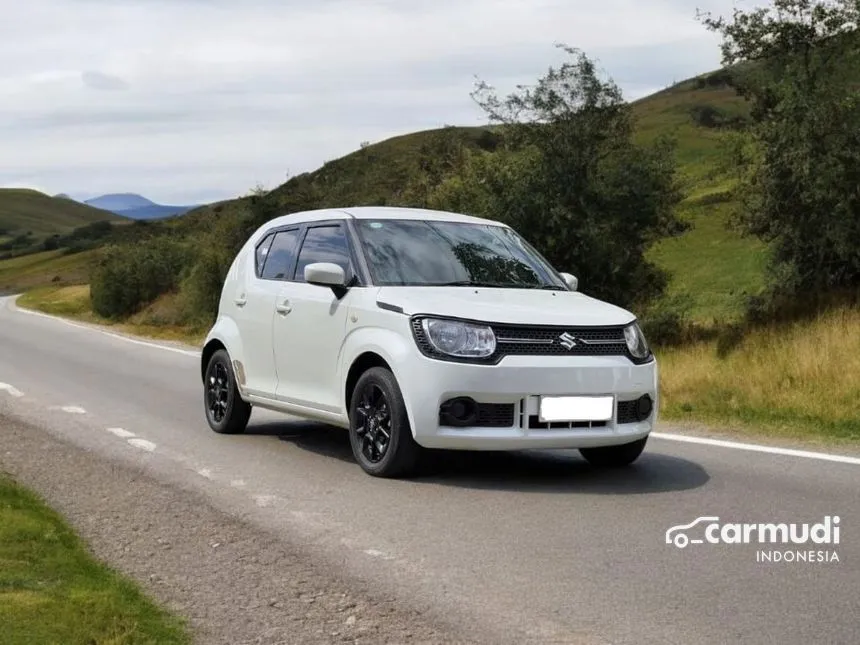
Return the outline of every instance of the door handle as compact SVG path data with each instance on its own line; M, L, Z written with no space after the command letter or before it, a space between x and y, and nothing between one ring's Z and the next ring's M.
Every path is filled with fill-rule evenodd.
M291 308L289 300L285 300L276 305L276 310L279 314L286 315L291 312Z
M243 307L246 305L247 301L245 298L241 297L234 299L234 301L235 305L239 307Z

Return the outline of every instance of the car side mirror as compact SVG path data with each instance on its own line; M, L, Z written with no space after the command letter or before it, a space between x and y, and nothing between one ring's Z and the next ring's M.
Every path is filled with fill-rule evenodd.
M573 275L569 273L560 273L561 276L567 285L572 291L576 291L578 287L578 279Z
M332 288L337 298L341 298L346 292L346 276L342 267L334 263L322 262L307 264L304 269L304 278L307 283L319 286L326 286Z

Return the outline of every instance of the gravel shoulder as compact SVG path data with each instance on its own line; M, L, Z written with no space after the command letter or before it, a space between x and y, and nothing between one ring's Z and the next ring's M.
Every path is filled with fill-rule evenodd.
M43 429L0 416L0 467L22 484L37 492L65 517L90 546L95 556L140 582L145 590L168 608L188 619L197 643L241 645L348 643L465 643L469 642L390 598L379 597L359 583L345 579L311 559L297 546L211 507L202 497L157 481L137 468L103 458L66 442Z

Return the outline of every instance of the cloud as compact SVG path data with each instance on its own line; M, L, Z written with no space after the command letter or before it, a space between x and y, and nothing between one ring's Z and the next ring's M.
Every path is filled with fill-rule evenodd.
M220 199L243 193L258 182L273 186L283 181L286 172L303 172L357 148L359 143L449 123L476 124L486 121L469 96L476 75L506 93L518 83L529 83L562 59L553 44L560 41L586 50L632 99L720 64L717 40L695 20L695 8L678 0L398 0L32 0L9 5L0 29L0 184L27 182L76 195L131 190L166 203ZM733 0L705 0L703 8L730 12Z
M81 78L85 86L97 90L106 90L110 91L117 90L123 90L129 88L128 84L120 77L96 71L85 71L81 73Z

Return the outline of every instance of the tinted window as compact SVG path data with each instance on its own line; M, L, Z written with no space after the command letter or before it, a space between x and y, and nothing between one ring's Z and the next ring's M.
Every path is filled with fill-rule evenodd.
M262 273L262 270L274 236L274 234L269 234L264 239L256 248L256 272L259 277Z
M453 283L519 288L566 288L553 273L544 259L517 234L507 227L469 223L410 220L362 220L357 222L374 283L381 285L443 285Z
M304 268L309 264L317 262L328 262L336 264L342 267L348 279L351 274L351 266L348 239L344 230L341 226L334 225L316 227L308 229L299 257L295 275L296 281L304 282Z
M298 236L298 228L286 231L278 232L273 241L264 265L261 277L265 279L283 280L288 279L292 274L292 270L295 260L295 254Z

